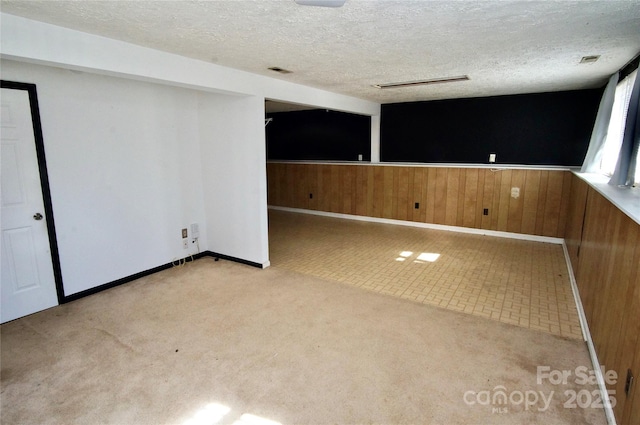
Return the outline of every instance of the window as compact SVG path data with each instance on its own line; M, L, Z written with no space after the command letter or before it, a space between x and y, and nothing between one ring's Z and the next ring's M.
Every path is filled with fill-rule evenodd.
M618 159L623 139L628 108L634 83L638 69L619 82L616 88L614 101L606 138L603 150L603 153L599 168L601 173L609 176L613 175ZM640 179L640 172L638 172L638 163L637 163L635 175L637 185Z
M636 187L640 187L640 149L639 149L636 155L636 163L635 172L634 176L635 176L634 186Z

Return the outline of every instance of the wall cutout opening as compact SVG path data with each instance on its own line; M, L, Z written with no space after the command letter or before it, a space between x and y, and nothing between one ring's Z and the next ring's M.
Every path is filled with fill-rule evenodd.
M371 117L327 109L321 109L303 105L292 104L267 100L265 104L266 115L264 120L271 120L265 128L267 147L267 159L272 161L283 160L322 161L371 161Z

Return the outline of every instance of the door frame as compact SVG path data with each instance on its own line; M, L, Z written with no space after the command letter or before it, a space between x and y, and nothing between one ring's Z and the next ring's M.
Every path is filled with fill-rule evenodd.
M10 81L0 80L0 88L5 89L24 90L28 92L38 165L42 195L43 198L49 244L58 303L62 304L66 302L66 297L64 293L64 289L54 220L54 216L49 182L46 163L43 136L36 88L35 84Z

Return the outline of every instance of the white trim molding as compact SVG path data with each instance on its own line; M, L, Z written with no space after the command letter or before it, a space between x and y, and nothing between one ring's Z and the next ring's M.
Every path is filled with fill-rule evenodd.
M607 184L610 178L601 174L589 173L582 173L574 172L575 175L584 181L630 218L640 225L640 187L620 187Z
M609 425L617 425L612 405L609 400L609 396L600 364L590 332L588 324L581 300L566 243L563 241L562 245L571 284L573 294L578 314L583 337L586 343L592 364L592 366L601 395L601 399L603 402L606 419ZM617 393L615 396L619 396Z
M564 166L544 166L511 164L481 164L459 163L427 163L379 162L379 151L376 158L372 145L372 157L371 161L323 161L297 160L268 160L267 163L280 164L322 165L348 165L371 166L400 167L440 168L466 168L489 169L495 172L506 170L529 170L552 171L572 171L571 168Z
M363 216L304 209L275 206L269 206L268 209L283 211L308 214L329 217L376 223L389 224L446 231L491 236L514 239L556 244L563 244L564 239L559 238L499 231L463 227L401 220Z

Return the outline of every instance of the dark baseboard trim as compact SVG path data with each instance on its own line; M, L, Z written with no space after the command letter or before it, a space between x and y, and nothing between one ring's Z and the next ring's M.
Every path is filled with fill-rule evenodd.
M239 263L243 264L262 269L263 265L262 264L226 255L217 253L210 251L206 251L202 253L204 254L211 257L222 259Z
M71 302L103 291L150 275L173 267L177 264L182 264L206 257L211 257L216 259L222 259L239 263L263 269L262 264L230 256L209 251L205 251L200 253L169 263L144 271L107 283L67 296L63 297L61 304Z

